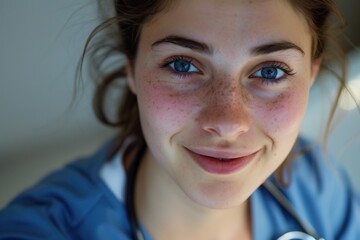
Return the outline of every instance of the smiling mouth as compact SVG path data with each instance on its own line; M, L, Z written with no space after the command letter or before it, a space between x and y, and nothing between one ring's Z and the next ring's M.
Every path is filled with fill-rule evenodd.
M211 151L211 154L204 154L200 151L192 150L185 148L191 157L197 164L199 166L205 171L209 173L222 175L231 174L239 171L247 166L252 160L256 158L256 156L259 151L257 151L250 153L242 154L220 153L216 153L216 151ZM225 158L225 155L230 156Z

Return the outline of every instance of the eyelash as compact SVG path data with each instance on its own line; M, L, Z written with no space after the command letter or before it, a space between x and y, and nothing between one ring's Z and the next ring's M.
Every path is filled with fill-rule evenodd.
M181 79L183 79L189 77L193 74L201 74L201 72L198 67L193 64L194 59L189 57L183 56L174 56L167 59L166 59L164 63L160 64L161 69L162 68L166 68L168 70L177 77ZM179 60L183 60L187 62L198 70L200 72L182 72L176 71L173 67L169 66L177 61L181 61Z
M292 76L296 74L296 72L294 72L294 70L287 65L281 62L274 61L270 62L267 62L263 63L255 69L258 69L252 73L249 77L250 78L255 78L260 80L263 85L274 85L279 83L284 80L287 76ZM283 77L273 79L260 77L254 76L253 75L259 71L266 67L279 69L284 72L284 76L281 76Z
M295 74L294 70L287 65L281 62L274 61L268 62L263 63L255 69L258 69L252 73L252 74L248 77L253 79L255 78L260 80L261 84L266 85L275 85L279 83L284 80L287 76L292 76ZM189 77L194 74L201 74L201 72L198 67L197 67L192 63L194 60L193 58L184 56L173 56L168 59L166 59L164 63L160 64L160 68L165 68L177 77L181 79L184 79ZM284 76L277 78L273 79L261 77L254 76L254 74L266 67L269 68L274 68L279 69L284 72ZM183 72L177 71L172 67L169 65L181 60L183 60L198 70L200 72Z

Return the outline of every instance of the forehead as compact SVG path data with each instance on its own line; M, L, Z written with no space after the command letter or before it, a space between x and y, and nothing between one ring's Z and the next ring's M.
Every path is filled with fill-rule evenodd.
M194 38L199 38L204 39L209 42L214 41L214 45L220 41L222 46L226 46L239 44L243 45L254 43L260 44L275 40L288 40L299 44L310 41L310 33L305 17L300 13L295 11L287 0L195 0L176 0L166 10L157 14L151 21L144 24L142 33L148 38L162 37L172 34L182 35Z

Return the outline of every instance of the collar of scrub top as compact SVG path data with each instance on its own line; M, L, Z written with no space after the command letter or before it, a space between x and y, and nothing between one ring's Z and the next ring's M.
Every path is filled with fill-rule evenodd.
M290 215L299 225L305 232L297 231L292 231L285 233L275 240L324 240L307 222L300 218L300 217L295 211L288 200L278 188L274 184L267 180L263 185L264 187L274 198ZM137 219L135 205L134 201L135 197L135 193L134 188L136 180L136 177L140 163L146 149L146 144L143 142L141 146L135 156L129 169L128 175L126 183L125 200L126 207L130 222L131 228L132 239L139 240L145 240L144 235L141 230Z

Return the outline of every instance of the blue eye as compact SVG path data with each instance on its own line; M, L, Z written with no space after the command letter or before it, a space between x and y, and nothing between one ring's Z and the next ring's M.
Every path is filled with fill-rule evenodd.
M172 61L167 65L176 72L181 73L186 73L199 72L199 69L192 64L191 61L184 59L176 59Z
M286 73L285 71L278 67L273 66L269 66L267 67L263 67L259 70L255 72L252 76L255 77L266 79L272 79L276 80L282 78Z

